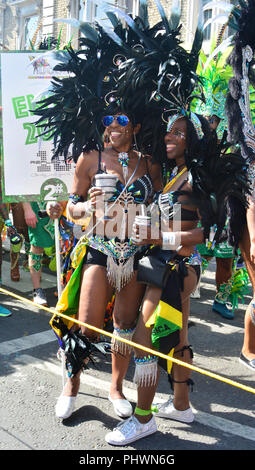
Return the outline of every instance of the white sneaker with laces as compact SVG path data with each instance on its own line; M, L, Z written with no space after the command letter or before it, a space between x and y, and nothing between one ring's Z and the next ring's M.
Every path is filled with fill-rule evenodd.
M105 437L105 439L108 444L119 446L123 446L138 440L154 433L157 431L157 427L154 415L149 422L144 424L140 423L134 415L132 416L122 423L121 423L109 433Z
M158 411L156 414L157 417L161 417L171 419L185 423L190 423L194 421L194 415L192 409L189 407L188 409L181 411L183 410L177 410L174 406L172 399L171 397L168 401L161 404L156 404Z
M36 288L38 289L34 289L33 294L33 302L39 305L45 306L49 306L48 305L47 299L45 293L42 288Z

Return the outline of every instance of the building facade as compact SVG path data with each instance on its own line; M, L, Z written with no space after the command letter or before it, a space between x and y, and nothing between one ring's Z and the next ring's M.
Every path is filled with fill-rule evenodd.
M37 46L43 38L50 36L57 38L61 37L61 44L65 45L72 39L72 44L76 45L79 32L77 28L67 23L56 22L55 19L73 19L92 22L98 18L106 20L105 15L99 5L91 0L6 0L0 2L0 48L4 50L26 50ZM132 7L132 0L107 0L113 6L117 6L125 11L131 11Z
M75 47L79 32L77 29L70 24L53 21L57 19L75 19L92 22L98 19L106 21L105 15L100 5L91 0L4 0L0 2L0 46L2 50L25 50L38 45L42 39L48 36L52 36L57 39L60 34L62 46L66 44L71 40ZM208 0L201 0L205 8L204 15L207 25L204 32L205 36L204 47L207 52L212 39L217 36L224 22L227 18L227 13L224 20L224 10L222 9L220 0L212 2ZM180 0L182 11L182 37L185 47L189 47L192 42L198 21L199 0ZM139 10L139 0L107 0L107 2L113 6L117 6L127 12L136 15ZM155 4L153 0L148 0L149 20L151 25L155 24L160 18ZM173 0L161 0L163 8L168 16L172 6ZM227 0L227 2L233 4L239 2ZM216 18L216 21L210 22L212 18ZM228 34L227 30L224 35ZM218 2L219 6L215 6Z
M189 48L193 41L198 22L200 4L202 1L204 18L203 19L205 28L204 31L204 39L203 48L206 53L209 53L212 40L217 38L223 26L226 22L229 14L223 9L222 3L227 3L235 5L239 2L236 0L224 0L224 2L217 0L212 1L210 0L191 0L180 0L182 15L181 14L182 30L182 39L185 47ZM149 15L151 24L155 24L160 18L157 8L153 0L149 0ZM170 14L172 6L174 0L161 0L161 2L166 14ZM228 28L224 33L225 38L229 33Z

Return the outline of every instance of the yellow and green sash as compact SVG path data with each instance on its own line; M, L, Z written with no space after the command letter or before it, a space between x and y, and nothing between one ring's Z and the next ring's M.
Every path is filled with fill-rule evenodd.
M153 314L145 325L150 328L153 324L152 337L152 343L153 347L163 354L173 358L174 348L179 344L179 333L182 328L182 308L180 290L180 285L179 274L176 269L172 270L165 287L162 292L161 298ZM159 358L159 365L165 369L170 374L172 366L172 362L161 358Z

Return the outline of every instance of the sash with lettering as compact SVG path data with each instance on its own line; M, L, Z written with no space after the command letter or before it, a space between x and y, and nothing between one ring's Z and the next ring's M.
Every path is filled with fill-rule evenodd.
M175 269L173 269L162 292L161 298L153 314L145 325L149 327L153 325L152 336L152 346L161 353L170 357L173 357L174 352L174 348L178 345L180 336L180 331L182 328L182 308L180 290L180 273ZM159 365L166 370L169 375L171 372L172 362L159 357Z

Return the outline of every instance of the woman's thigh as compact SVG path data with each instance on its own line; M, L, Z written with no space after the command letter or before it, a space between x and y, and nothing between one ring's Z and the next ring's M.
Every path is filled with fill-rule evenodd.
M99 328L103 327L105 311L107 304L113 293L113 290L109 284L107 277L106 270L103 266L96 265L87 265L83 268L80 292L78 316L79 320ZM90 329L86 329L86 332L90 336L98 336ZM83 333L85 333L85 329L82 328Z
M146 290L141 311L133 338L133 341L139 344L147 347L152 349L151 335L152 331L152 327L147 327L146 324L150 318L154 311L160 300L161 295L162 291L161 289L153 286L149 286ZM138 351L135 352L138 353Z
M114 322L114 326L123 329L131 328L135 326L137 319L141 303L144 295L145 289L145 285L137 282L137 272L135 271L133 276L129 283L121 289L121 291L116 293L114 308L113 313Z

